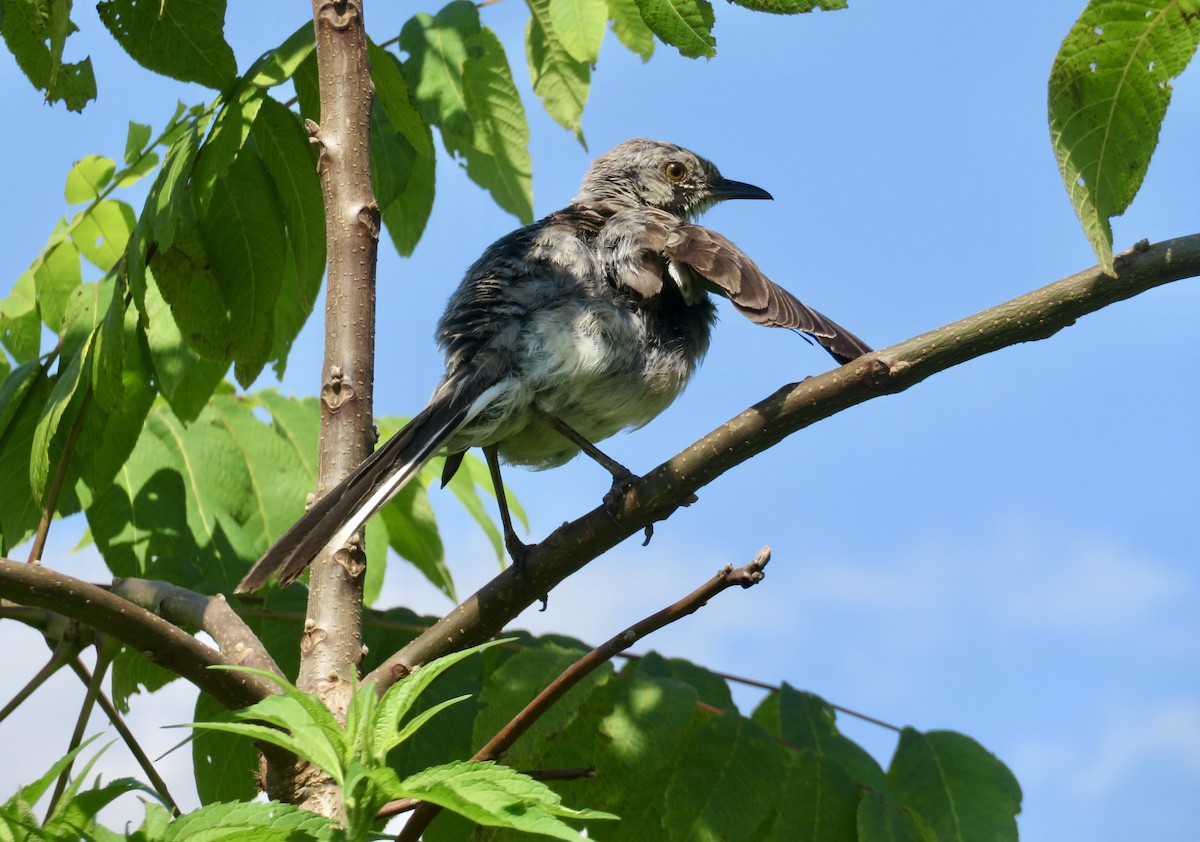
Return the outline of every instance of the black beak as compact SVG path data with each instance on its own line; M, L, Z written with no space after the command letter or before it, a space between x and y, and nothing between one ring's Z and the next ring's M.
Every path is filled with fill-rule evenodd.
M747 183L726 179L722 179L711 185L710 190L712 196L718 200L737 199L752 199L773 200L772 194L758 187Z

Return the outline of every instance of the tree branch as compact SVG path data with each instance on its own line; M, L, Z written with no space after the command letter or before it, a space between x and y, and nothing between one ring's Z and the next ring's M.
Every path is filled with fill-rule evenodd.
M75 751L81 745L91 713L96 704L96 700L102 689L102 682L116 650L98 641L95 647L96 655L96 667L86 683L86 693L73 731L65 754ZM57 805L64 793L70 778L74 760L72 758L60 772L46 810L47 821L54 815Z
M321 395L321 423L318 459L318 495L333 487L371 452L375 434L372 419L375 323L375 278L380 215L371 184L370 121L374 90L370 74L362 0L312 0L321 112L321 123L306 122L313 143L319 147L318 171L323 191L326 224L327 268L325 343ZM311 566L309 598L301 648L301 663L296 683L300 690L314 694L342 720L363 653L361 622L365 559L361 535L351 537L348 545L320 555ZM342 804L332 780L310 768L297 767L281 776L269 768L267 778L271 795L292 800L297 784L302 794L301 806L337 820Z
M529 728L572 688L597 668L647 635L697 611L716 595L731 587L749 588L763 580L763 571L770 558L770 547L764 547L749 564L736 569L729 563L703 585L679 601L634 624L578 659L549 684L472 757L477 761L498 761ZM404 827L396 837L397 842L416 842L442 808L435 804L427 802L417 807Z
M898 393L943 370L1010 345L1047 338L1084 315L1166 283L1200 275L1200 234L1149 245L1143 242L1116 260L1117 277L1111 277L1094 267L977 314L865 356L839 368L787 386L733 418L635 482L617 499L615 516L604 505L559 528L530 550L520 574L511 566L446 615L442 620L391 657L364 679L382 690L422 663L491 638L524 609L590 561L633 534L666 517L705 484L795 432L847 408L882 395Z
M181 813L165 782L111 701L101 689L95 699L143 771L152 787L165 802L174 816L178 817ZM72 669L83 683L90 688L94 682L92 674L79 657L74 657L70 663Z
M227 662L272 672L281 677L286 677L256 635L220 594L208 597L164 581L125 578L115 581L111 592L183 628L200 628L212 637Z
M34 692L61 668L77 656L78 648L74 641L63 639L58 641L48 661L35 676L30 679L0 711L0 724Z
M274 684L251 674L224 670L209 670L209 666L232 664L219 653L166 620L104 589L42 566L31 565L0 558L0 595L15 602L52 611L84 622L134 648L153 662L185 678L231 709L245 707L278 691Z
M371 103L373 99L361 0L312 0L320 92L321 124L307 123L312 139L319 149L318 169L324 194L328 262L325 349L322 377L318 494L333 486L369 454L373 440L372 411L375 292L374 282L380 214L371 189L369 147ZM345 708L361 654L361 615L364 557L361 542L318 557L311 568L309 602L302 646L302 662L296 686L317 695L339 715Z

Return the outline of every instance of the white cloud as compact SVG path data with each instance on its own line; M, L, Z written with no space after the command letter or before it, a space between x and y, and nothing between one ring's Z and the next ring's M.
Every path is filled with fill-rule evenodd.
M917 643L982 620L1003 628L1039 632L1048 631L1091 636L1115 636L1160 617L1165 609L1195 604L1200 581L1181 567L1094 536L1073 535L1050 524L1006 523L981 534L951 533L899 552L893 557L865 562L841 559L810 564L792 574L800 591L823 606L861 613L915 637Z
M1172 767L1191 779L1200 774L1200 700L1177 698L1156 703L1147 708L1130 708L1110 714L1103 724L1093 729L1074 732L1071 738L1048 739L1041 737L1020 744L1009 752L1009 760L1026 788L1063 787L1072 797L1089 802L1096 802L1127 792L1138 775L1151 765Z

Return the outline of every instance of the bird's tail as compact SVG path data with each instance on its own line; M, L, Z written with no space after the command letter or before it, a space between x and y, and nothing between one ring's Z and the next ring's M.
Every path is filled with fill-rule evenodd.
M339 548L374 514L410 481L452 435L494 399L498 387L483 389L456 388L444 382L426 407L336 486L318 500L255 564L235 589L236 594L261 588L277 570L279 585L286 585L295 581L318 554L327 547Z

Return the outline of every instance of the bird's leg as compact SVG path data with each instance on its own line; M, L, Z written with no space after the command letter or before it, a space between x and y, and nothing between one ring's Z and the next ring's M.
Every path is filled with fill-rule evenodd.
M533 409L539 418L577 446L612 475L614 483L604 499L606 507L612 510L619 496L640 477L607 455L559 418L547 412L534 402Z
M501 477L497 448L495 444L482 447L488 465L500 512L504 535L505 545L518 575L524 575L524 563L530 547L519 540L513 527L503 483ZM548 603L548 594L538 597L542 604L541 611L545 611Z
M520 572L529 547L518 538L513 527L503 483L501 477L497 448L495 444L482 447L484 452L493 484L500 513L504 534L505 545L515 567Z

